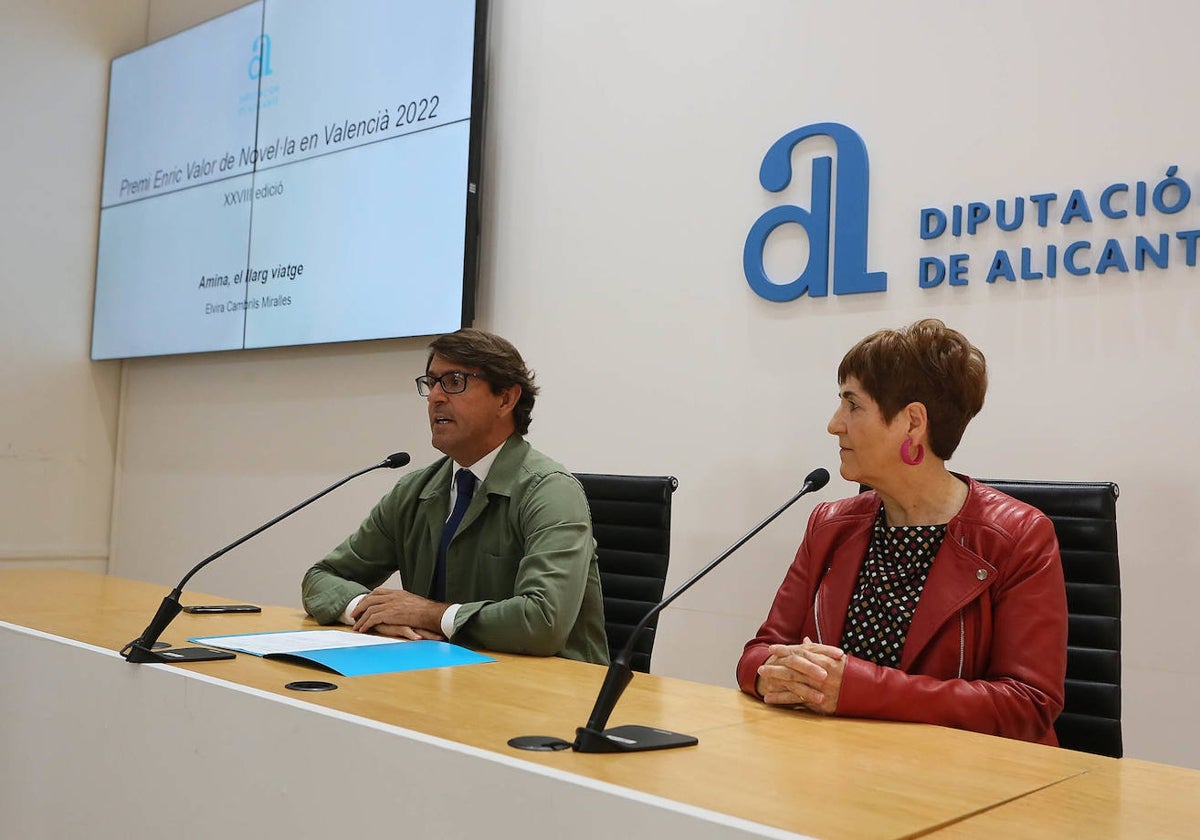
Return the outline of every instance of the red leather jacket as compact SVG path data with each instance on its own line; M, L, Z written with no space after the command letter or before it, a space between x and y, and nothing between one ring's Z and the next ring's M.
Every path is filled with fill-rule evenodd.
M924 587L907 636L898 669L847 656L836 714L842 716L925 722L1054 745L1058 744L1052 725L1063 707L1067 636L1067 606L1059 550L1052 523L1038 510L966 477L969 494L960 512L951 520ZM746 645L736 672L742 690L756 697L757 668L767 660L770 643L794 644L806 637L830 645L839 646L847 613L881 501L874 491L814 508L803 541L757 636Z

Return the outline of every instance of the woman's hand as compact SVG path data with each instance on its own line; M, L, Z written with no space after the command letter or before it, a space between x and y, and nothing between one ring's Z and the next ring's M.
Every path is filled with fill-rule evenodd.
M770 658L758 669L757 690L767 704L797 706L823 714L832 714L836 711L845 662L845 654L840 648L814 643L806 637L800 645L770 645Z

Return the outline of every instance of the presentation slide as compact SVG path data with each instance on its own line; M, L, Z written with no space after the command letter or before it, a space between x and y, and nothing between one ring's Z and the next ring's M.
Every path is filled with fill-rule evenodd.
M475 29L475 3L389 0L264 0L113 61L101 212L92 357L98 359L434 334L457 329L462 321Z

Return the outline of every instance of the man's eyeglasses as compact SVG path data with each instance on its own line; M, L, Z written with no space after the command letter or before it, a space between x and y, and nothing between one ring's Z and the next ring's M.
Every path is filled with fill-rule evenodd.
M449 371L437 377L426 374L415 379L417 390L420 396L427 397L432 391L434 385L440 385L444 393L450 395L464 392L467 386L468 379L472 377L482 379L487 379L482 374L459 371Z

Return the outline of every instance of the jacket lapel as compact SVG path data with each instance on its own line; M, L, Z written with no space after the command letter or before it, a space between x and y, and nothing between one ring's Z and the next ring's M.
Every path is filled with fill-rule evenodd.
M814 621L817 633L812 640L820 639L825 645L840 646L850 600L856 587L861 567L865 558L872 531L871 526L878 510L877 504L869 514L862 515L866 526L857 526L833 552L833 557L817 584Z
M925 650L939 630L967 605L979 597L990 585L996 574L996 567L961 544L958 523L952 522L935 557L906 637L900 664L900 669L907 669Z
M440 541L442 527L449 515L449 497L452 468L452 461L445 457L438 469L420 493L419 518L417 527L424 529L428 545L433 547L433 551L411 559L414 565L414 580L410 583L406 581L406 587L411 586L411 591L432 594L433 578L435 568L437 548Z

